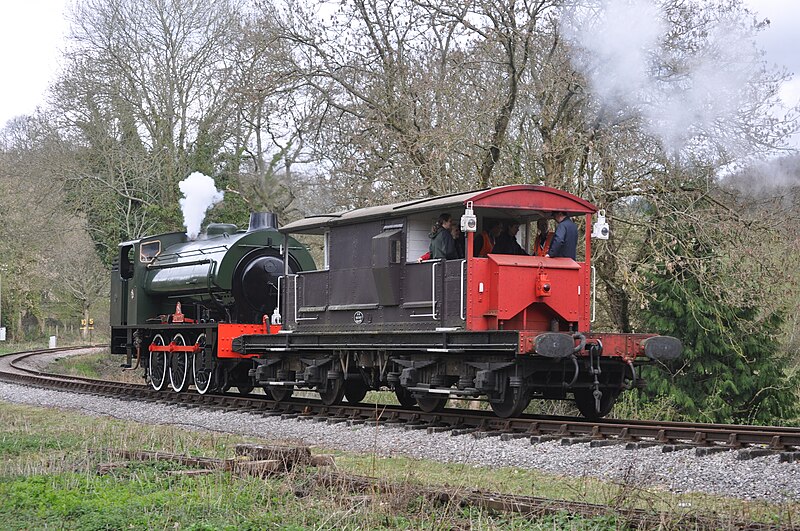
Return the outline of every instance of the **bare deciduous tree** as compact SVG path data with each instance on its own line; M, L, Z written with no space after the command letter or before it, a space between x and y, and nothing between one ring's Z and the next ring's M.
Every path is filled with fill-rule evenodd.
M97 256L95 246L79 216L66 205L61 182L51 177L59 150L40 122L40 116L15 121L5 129L4 147L0 161L0 261L4 276L4 315L13 316L11 331L16 340L24 336L23 321L37 322L43 333L46 321L66 321L81 314L85 315L107 296L108 273Z
M136 237L150 231L176 214L178 193L177 182L198 166L213 168L235 121L232 111L229 81L233 71L228 56L238 37L238 11L243 4L235 0L165 2L158 0L83 0L75 5L64 74L53 88L51 121L73 154L75 163L65 177L82 190L85 213L98 215L89 221L92 227L122 223L114 235L107 235L111 242L115 236Z

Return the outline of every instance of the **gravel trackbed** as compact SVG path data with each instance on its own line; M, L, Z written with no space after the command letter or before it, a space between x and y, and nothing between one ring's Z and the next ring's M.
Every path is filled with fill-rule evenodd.
M675 492L699 492L745 499L756 499L774 502L800 501L800 463L780 463L777 454L745 461L736 461L735 452L725 452L697 458L692 450L664 453L657 447L630 451L621 446L590 448L588 444L562 446L556 441L532 445L526 438L504 442L496 438L477 439L469 435L453 436L448 433L433 434L390 426L352 426L225 412L130 401L0 383L0 400L22 404L69 409L99 416L107 416L144 423L181 426L187 428L231 433L276 440L288 440L317 447L386 456L401 455L414 458L491 467L514 467L570 476L590 476Z

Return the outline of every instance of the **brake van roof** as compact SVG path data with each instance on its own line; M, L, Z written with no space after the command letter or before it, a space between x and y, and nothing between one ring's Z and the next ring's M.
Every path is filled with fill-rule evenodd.
M422 212L443 212L449 209L462 210L470 200L477 212L480 208L509 209L516 212L537 211L562 211L572 214L584 214L593 213L599 210L593 204L567 192L546 186L524 185L510 185L487 189L407 201L399 203L369 207L335 213L310 216L283 226L279 231L287 233L314 232L322 228L359 223L367 221L395 218Z

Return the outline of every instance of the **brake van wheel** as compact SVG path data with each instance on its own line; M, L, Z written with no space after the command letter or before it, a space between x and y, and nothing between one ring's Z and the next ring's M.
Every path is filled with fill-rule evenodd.
M416 400L407 389L406 389L398 384L397 385L394 390L398 401L401 406L405 408L410 408L416 405Z
M360 377L358 378L345 381L344 395L348 403L355 404L360 403L365 397L369 389Z
M449 398L432 395L427 395L425 396L417 397L416 400L418 406L423 412L430 413L442 410L445 406Z
M170 378L170 384L173 390L177 392L181 392L187 389L189 380L189 356L188 352L172 352L170 358L170 368L169 372ZM186 342L182 334L176 334L171 341L177 346L186 346Z
M574 393L576 407L584 418L595 420L604 417L610 413L619 395L619 391L604 390L600 402L600 408L598 412L592 389L576 389Z
M490 406L495 414L501 418L507 418L519 416L529 405L531 393L526 387L516 388L511 387L507 380L502 400L495 400L490 395Z
M167 369L167 352L161 352L149 351L149 365L150 383L154 390L159 391L163 388L165 382ZM157 334L152 340L151 345L158 346L164 346L165 342L161 334Z
M343 378L336 378L338 379L328 380L326 389L319 391L320 397L324 405L329 406L337 404L341 402L345 393L345 387Z
M269 387L273 399L278 402L283 402L287 400L292 396L294 389L291 387L284 387L272 386Z
M197 339L195 345L200 348L193 356L193 375L196 389L199 394L205 394L212 389L214 371L212 355L206 353L206 334L201 334Z

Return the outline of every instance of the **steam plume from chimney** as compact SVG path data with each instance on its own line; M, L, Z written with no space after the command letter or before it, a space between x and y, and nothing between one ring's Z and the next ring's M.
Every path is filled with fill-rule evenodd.
M184 224L190 239L195 239L198 235L207 210L224 198L224 193L216 189L214 179L199 172L194 172L178 184L184 198L179 200L184 219Z

